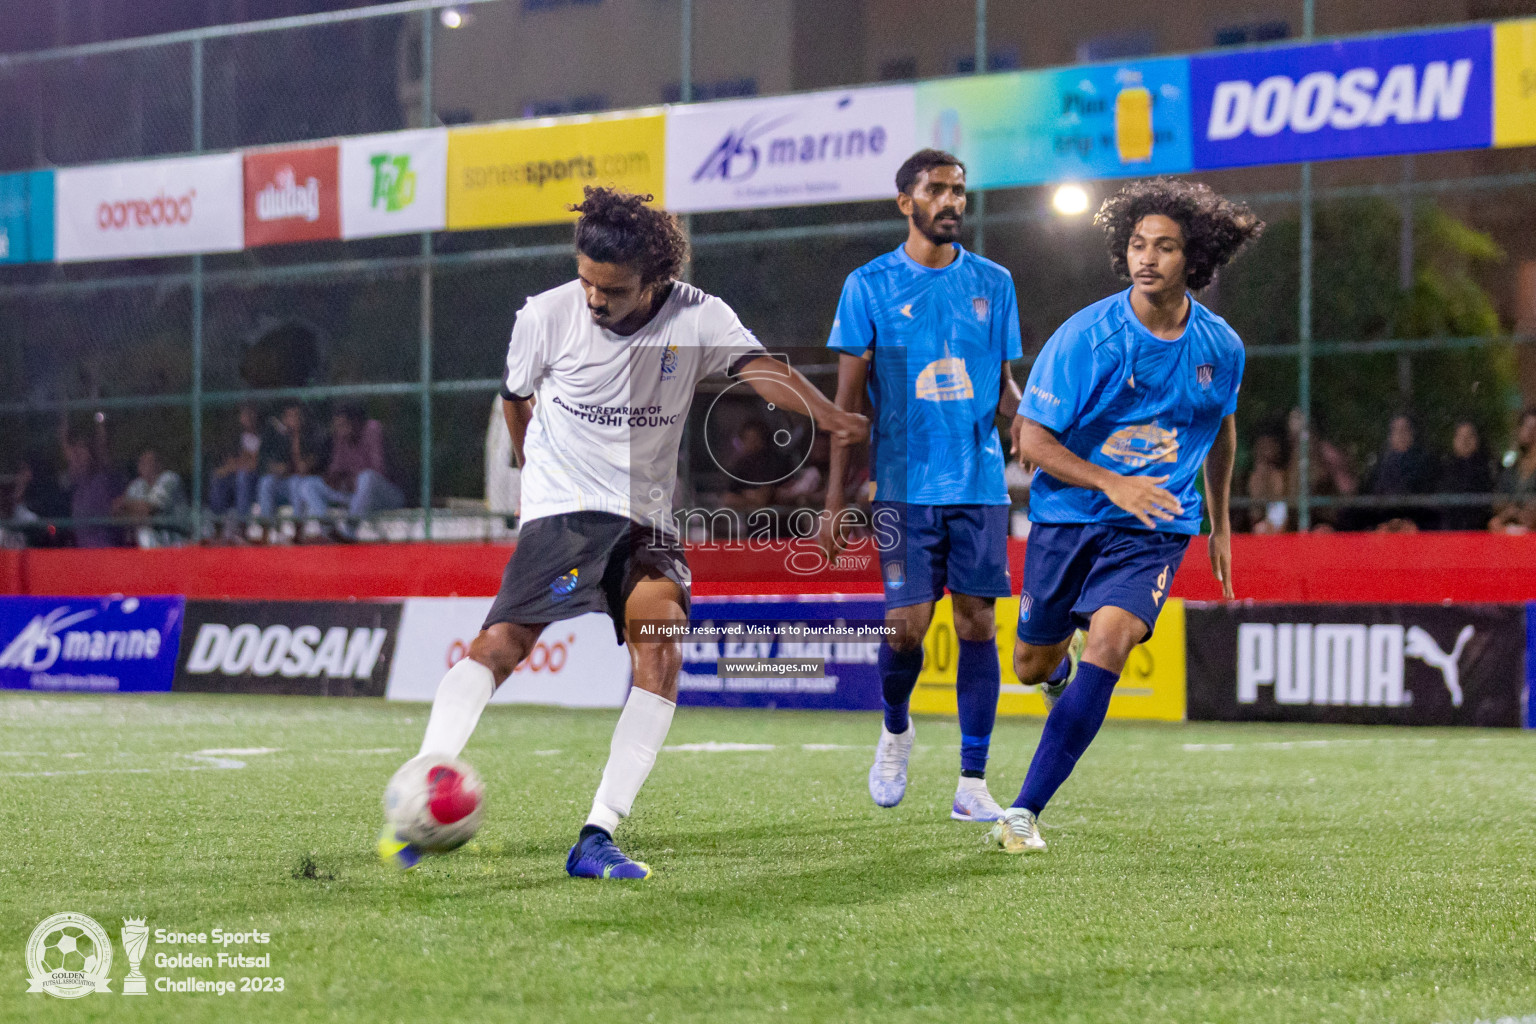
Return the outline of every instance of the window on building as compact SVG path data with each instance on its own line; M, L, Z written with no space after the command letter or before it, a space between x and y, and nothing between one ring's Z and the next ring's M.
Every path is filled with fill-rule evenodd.
M1022 66L1019 48L1013 44L988 50L988 71L1001 71L1016 70ZM973 53L959 56L952 63L953 72L957 74L969 74L975 71L975 57Z
M712 81L696 81L693 85L693 101L700 102L717 99L751 97L759 94L757 79L750 77ZM681 102L680 83L670 82L663 89L663 101L669 103Z
M1213 43L1217 46L1233 46L1276 41L1290 38L1291 34L1288 22L1281 20L1266 20L1240 23L1216 28L1213 37Z
M524 105L523 117L550 117L574 114L591 113L610 109L612 105L607 96L599 94L588 95L557 99L532 101Z
M1086 63L1120 60L1155 53L1156 43L1155 33L1150 28L1134 31L1120 32L1093 37L1079 43L1076 48L1076 57L1079 62Z

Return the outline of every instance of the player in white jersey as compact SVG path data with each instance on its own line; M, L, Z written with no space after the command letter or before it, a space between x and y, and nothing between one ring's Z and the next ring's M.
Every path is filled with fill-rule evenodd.
M687 241L675 217L647 205L652 197L587 187L575 233L578 280L529 298L513 328L503 392L509 429L522 472L522 530L495 602L467 657L451 668L438 687L419 756L458 757L493 693L529 653L547 624L596 610L610 614L621 643L628 637L634 682L613 735L610 754L585 826L568 856L567 873L577 877L646 878L650 868L625 856L611 838L652 768L674 714L681 655L676 639L642 640L631 623L687 623L690 575L670 514L684 424L698 381L717 372L739 376L767 401L787 409L803 408L841 444L863 442L868 420L840 410L800 373L770 356L723 301L677 279L687 258ZM387 862L409 868L421 855L386 828L379 850Z

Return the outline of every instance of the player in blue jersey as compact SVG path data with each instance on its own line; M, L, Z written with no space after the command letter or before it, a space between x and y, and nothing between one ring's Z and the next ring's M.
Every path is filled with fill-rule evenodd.
M1161 178L1128 185L1104 203L1095 220L1106 235L1112 266L1132 287L1081 310L1055 332L1034 363L1012 431L1016 451L1039 469L1034 476L1014 666L1022 683L1044 684L1051 710L1019 797L992 830L991 837L1011 854L1045 849L1036 818L1082 756L1105 718L1112 691L1132 648L1150 637L1176 571L1203 518L1197 478L1203 467L1212 530L1207 544L1211 565L1226 598L1232 598L1229 496L1236 442L1235 411L1245 363L1243 344L1226 322L1192 297L1264 227L1247 208L1227 201L1203 185ZM1078 628L1088 633L1079 659L1065 657Z
M961 771L950 815L957 820L996 821L1003 812L985 787L985 768L1001 685L993 602L1011 593L1007 556L1009 502L997 421L1010 421L1020 398L1007 362L1022 356L1016 295L1009 271L958 244L966 203L964 165L950 154L926 148L910 157L897 172L898 206L909 222L909 236L899 248L857 269L845 282L828 345L840 354L836 404L846 411L862 411L866 397L872 412L873 518L884 580L887 624L897 631L878 650L886 715L868 784L877 805L894 807L904 796L914 732L908 705L924 660L922 644L937 600L950 589L958 639L957 696L961 734ZM841 512L847 450L835 447L829 473L828 513L835 525ZM838 548L835 527L822 535L829 554Z

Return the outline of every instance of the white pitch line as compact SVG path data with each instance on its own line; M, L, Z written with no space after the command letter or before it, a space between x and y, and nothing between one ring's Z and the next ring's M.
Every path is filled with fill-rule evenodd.
M1188 743L1181 745L1184 752L1224 752L1240 750L1276 750L1307 749L1363 745L1404 743L1433 744L1438 741L1432 737L1418 738L1398 737L1393 738L1343 739L1330 739L1287 741L1273 741L1250 743Z
M266 754L279 752L280 748L256 747L252 748L208 748L194 752L191 756L245 756Z
M710 741L703 743L693 743L664 746L662 750L670 752L753 752L772 751L776 749L774 744L753 744Z
M224 770L243 768L245 763L236 761L227 762L153 768L118 768L42 771L36 772L10 772L0 773L0 777L18 778L72 776L91 774L142 774L177 771Z

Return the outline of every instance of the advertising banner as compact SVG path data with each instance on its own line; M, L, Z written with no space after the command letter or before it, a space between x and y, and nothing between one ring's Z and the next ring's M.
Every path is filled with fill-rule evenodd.
M243 248L242 161L239 153L122 163L61 170L56 173L55 230L56 259L62 262L229 251Z
M0 688L52 691L126 692L170 691L182 629L184 602L180 597L120 597L106 598L0 597Z
M666 149L666 196L669 209L682 212L758 208L893 198L895 171L915 149L914 87L901 85L672 107L668 114Z
M916 88L918 143L954 152L966 163L970 188L1012 187L1059 180L1179 173L1191 169L1188 59L1167 58L1051 70L952 78L919 84Z
M1525 696L1526 710L1525 727L1536 728L1536 602L1527 606L1526 623L1527 636L1526 659L1526 683Z
M448 129L424 129L345 138L340 141L341 235L346 239L439 230L446 226L446 180Z
M447 226L455 230L575 220L567 207L582 200L584 185L603 185L654 196L659 204L665 203L666 117L657 110L450 129L448 147Z
M1415 33L1190 58L1195 168L1201 169L1485 147L1491 144L1492 51L1488 26L1455 30Z
M1167 600L1151 640L1134 648L1110 701L1109 718L1178 721L1185 717L1185 611L1182 599ZM951 598L946 596L937 604L925 645L925 660L911 704L912 711L936 714L956 714L957 649ZM1022 685L1012 668L1019 600L1015 597L998 600L995 607L998 652L1002 681L998 715L1044 715L1048 712L1037 687Z
M244 178L245 244L250 247L290 242L336 239L340 237L339 150L335 144L297 148L252 150L244 154Z
M1521 726L1526 628L1524 605L1211 605L1190 603L1187 609L1189 718L1193 720L1318 722L1356 724Z
M496 691L491 702L615 708L623 706L630 684L630 662L627 649L618 644L611 619L598 612L548 625L531 653ZM387 696L390 700L431 701L445 672L463 658L491 607L492 598L411 598L404 603L398 642L389 677Z
M773 627L779 624L827 625L877 623L884 620L884 604L879 598L740 598L694 600L690 618L694 628L722 630L720 639L682 642L683 667L679 677L679 705L820 710L878 710L883 706L877 661L879 640L788 640L773 633L753 635L745 626ZM720 674L721 659L807 659L820 663L821 671L799 676L769 674L725 677Z
M50 170L0 175L0 264L51 261L54 256L54 172Z
M1493 139L1495 147L1536 145L1536 18L1497 23L1493 26L1494 106Z
M186 625L173 687L177 691L345 696L384 696L400 620L399 602L257 602L193 600L186 603Z

